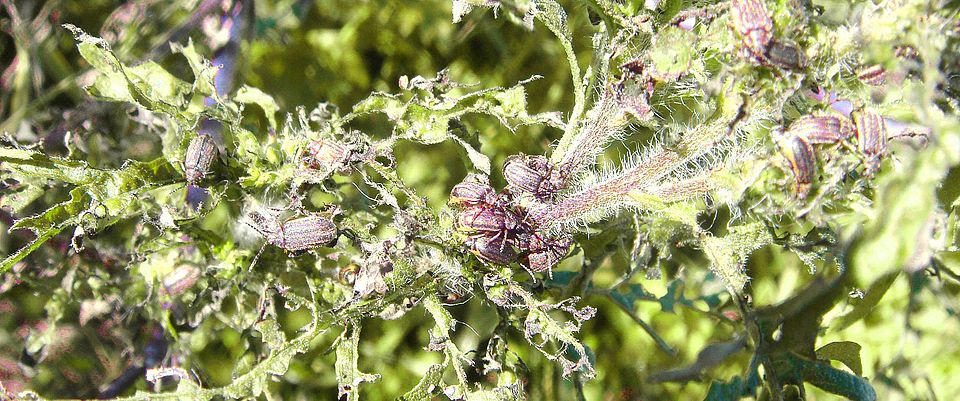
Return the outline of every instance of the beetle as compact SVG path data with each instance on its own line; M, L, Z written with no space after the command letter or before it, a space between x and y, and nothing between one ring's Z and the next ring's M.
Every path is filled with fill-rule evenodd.
M806 55L795 45L775 40L772 40L765 50L764 55L766 60L775 65L786 69L801 70L806 67L807 63Z
M330 244L337 238L337 227L331 219L318 213L313 213L298 217L291 218L283 221L278 221L275 217L266 215L255 210L248 215L254 229L260 233L269 243L291 253L319 248Z
M886 80L886 71L882 65L877 64L861 70L857 76L860 81L868 85L875 86L880 86L884 84Z
M546 201L551 199L563 186L566 178L562 173L562 169L555 166L543 155L530 156L521 154L511 156L505 161L503 169L508 191L515 195L531 194L537 200Z
M773 23L765 3L761 0L732 0L730 12L730 26L740 36L744 46L744 50L750 58L759 63L764 63L768 45L772 39Z
M888 131L886 123L883 117L875 111L869 109L862 108L852 111L851 115L856 129L857 147L858 152L865 158L864 162L867 175L872 175L878 170L881 159L886 152L887 148Z
M518 254L514 246L514 242L501 237L482 235L467 238L466 244L477 257L486 262L505 265L517 260Z
M457 221L461 231L468 233L490 232L493 233L508 231L515 229L519 223L519 218L513 213L503 208L484 205L480 205L466 208L458 214Z
M806 115L794 121L789 127L786 134L800 137L810 144L819 144L838 143L855 135L856 128L851 121L843 117L835 115Z
M529 157L524 155L514 155L507 158L503 167L503 173L509 189L514 192L524 192L536 194L540 189L541 184L549 174L548 170L536 168L538 163L534 161Z
M805 199L812 185L812 179L816 169L816 160L813 147L805 138L797 135L784 134L779 137L777 142L780 153L784 156L787 161L794 176L795 182L795 189L797 196L801 199Z
M569 236L544 236L537 232L533 232L521 237L520 244L523 251L527 252L526 259L526 266L531 272L535 273L550 270L565 257L569 250L572 242Z
M454 186L451 192L448 203L455 206L470 206L493 205L497 198L495 191L486 181L483 177L474 174L470 174L460 183Z
M336 170L343 166L350 156L350 148L334 140L328 139L321 139L308 143L301 158L303 164L312 169L323 169Z
M186 151L184 162L184 172L187 183L193 185L205 178L209 171L211 164L217 153L217 148L212 136L205 134L199 134L191 140Z

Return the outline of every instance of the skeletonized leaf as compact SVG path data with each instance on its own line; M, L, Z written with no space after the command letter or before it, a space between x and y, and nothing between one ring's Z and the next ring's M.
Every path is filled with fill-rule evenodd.
M80 54L86 60L100 73L87 91L93 95L105 100L133 103L152 111L157 111L179 119L192 119L185 110L190 98L191 85L177 78L152 61L147 62L135 67L127 67L116 56L107 42L102 39L88 35L76 26L67 24L63 26L73 33L77 41Z
M339 339L336 348L336 362L335 367L338 385L338 394L337 399L343 400L354 401L359 400L359 394L358 385L364 382L371 382L379 379L380 375L363 373L358 370L358 354L357 349L360 336L360 327L356 324L351 324Z
M172 52L181 54L186 58L191 69L194 75L193 91L199 95L208 96L212 96L216 95L215 80L219 68L214 66L200 55L190 38L186 47L176 43L169 44Z

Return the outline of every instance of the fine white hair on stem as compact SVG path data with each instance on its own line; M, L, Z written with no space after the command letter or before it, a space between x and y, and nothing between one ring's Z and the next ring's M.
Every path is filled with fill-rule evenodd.
M579 133L569 147L560 164L564 166L571 174L575 174L594 161L599 154L603 151L609 142L621 139L629 122L629 118L616 100L615 95L604 90L594 108L589 111Z
M635 206L631 200L632 196L649 197L655 205L705 196L716 187L716 178L713 173L729 163L742 157L740 142L746 142L747 133L765 128L770 120L768 112L758 107L756 112L747 113L743 110L725 113L729 118L714 118L702 124L662 129L651 141L651 145L627 155L619 166L602 168L579 176L573 188L564 194L558 202L545 208L534 215L533 219L547 229L571 231L590 223L607 218L625 207Z

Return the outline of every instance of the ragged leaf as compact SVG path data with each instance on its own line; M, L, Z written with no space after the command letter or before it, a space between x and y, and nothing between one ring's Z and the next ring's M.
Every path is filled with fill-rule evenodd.
M379 375L363 373L358 370L358 354L357 349L360 337L360 326L353 324L347 328L339 339L336 348L336 373L338 385L338 399L353 401L359 400L359 391L358 386L362 383L375 381L379 379Z
M269 123L269 127L275 130L277 129L276 113L279 111L279 107L273 97L254 87L243 85L237 92L233 99L237 102L245 104L254 104L260 107Z
M0 272L6 271L53 236L69 226L78 225L77 234L92 233L114 224L121 219L139 214L141 205L137 200L146 191L172 182L180 174L163 158L148 162L128 162L121 169L109 170L95 169L82 162L47 156L40 152L3 148L0 152L0 159L6 170L4 175L35 186L45 185L48 179L74 185L70 199L55 205L36 215L18 219L10 229L28 229L38 236L26 246L8 257L0 265Z
M183 121L191 120L196 117L186 110L191 94L192 86L177 78L153 62L147 62L135 67L126 67L113 52L109 44L102 39L87 34L75 26L67 24L63 26L71 31L78 42L79 53L100 73L87 91L94 96L105 100L138 104L152 111L161 112Z
M741 291L749 279L746 275L744 270L746 261L752 252L772 242L770 235L762 223L752 223L744 225L732 227L727 235L720 237L709 236L704 239L702 244L704 252L711 261L711 269L722 278L725 284L733 291Z
M497 118L503 125L512 130L518 125L558 125L556 117L549 113L531 115L527 113L526 96L524 85L539 77L535 76L509 88L492 88L475 91L459 96L452 96L446 93L438 95L433 92L440 89L450 90L458 86L444 81L444 85L418 77L418 82L430 87L431 91L421 90L413 91L413 95L408 98L400 95L383 93L375 93L355 105L352 112L343 118L345 123L359 116L374 113L384 113L394 124L394 134L399 138L410 140L425 144L435 144L450 138L449 127L452 122L468 114L486 114Z

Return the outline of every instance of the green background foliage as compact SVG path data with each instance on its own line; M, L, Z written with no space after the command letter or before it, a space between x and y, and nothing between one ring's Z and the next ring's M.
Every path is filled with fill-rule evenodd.
M778 37L788 37L805 48L811 64L802 74L754 65L735 56L738 42L718 1L647 1L257 1L241 17L233 92L215 97L211 60L224 45L209 19L194 19L210 1L23 1L2 3L0 61L5 69L0 107L0 178L0 256L0 380L8 397L28 389L47 399L95 397L132 366L144 365L152 339L163 338L169 348L161 366L183 368L184 378L153 385L140 378L119 395L150 398L150 392L177 391L180 398L361 399L510 399L519 382L528 399L730 399L756 394L769 399L949 399L959 393L960 285L960 169L958 14L956 1L768 1ZM471 172L488 170L493 187L503 188L502 163L512 154L547 154L568 145L563 124L581 116L586 122L624 61L646 54L660 75L651 103L656 116L632 121L597 157L597 175L612 174L658 143L681 146L724 131L735 114L748 110L736 137L710 151L713 193L676 202L631 192L631 203L597 210L568 259L535 280L519 267L485 266L464 248L447 201L451 188ZM816 83L860 104L873 104L886 116L931 129L931 139L921 150L895 144L877 177L863 177L856 157L836 149L823 151L818 193L801 202L771 138L771 128L823 107L802 94ZM263 240L241 220L258 206L286 207L296 184L305 210L333 215L344 234L335 246L296 256L268 245L252 266ZM221 156L214 164L207 202L196 210L186 205L181 163L189 139L204 118L222 123ZM370 152L343 171L304 176L296 159L307 142L322 138L346 141ZM357 298L342 276L375 264L380 256L392 260L384 291L374 289ZM907 77L880 90L855 79L861 65L880 64ZM692 33L670 25L679 12L708 9ZM603 43L605 32L634 32L614 57ZM921 61L905 62L893 54L895 43L912 44ZM180 273L195 280L181 292L166 282ZM530 30L523 16L533 3L543 10ZM477 372L486 359L504 365L495 372ZM572 48L578 65L572 72L567 57Z

